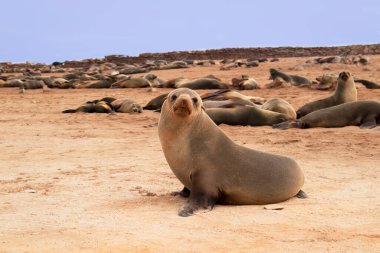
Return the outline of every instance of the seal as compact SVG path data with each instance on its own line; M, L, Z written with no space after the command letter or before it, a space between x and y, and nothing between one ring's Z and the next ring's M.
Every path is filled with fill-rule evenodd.
M338 80L338 76L337 76L333 74L324 74L321 76L316 77L316 80L319 82L316 84L313 83L310 88L320 90L327 90L332 89L330 90L335 90L337 85Z
M231 83L232 81L232 85L240 90L247 90L260 89L260 87L256 80L252 77L246 75L242 75L241 78L232 78Z
M212 78L203 78L189 79L181 77L181 78L172 79L167 81L163 86L166 88L180 88L199 89L228 89L228 85L216 79Z
M158 88L162 88L165 82L165 81L159 78L155 75L151 73L150 74L146 74L143 78L147 80L151 83L153 87Z
M272 98L274 99L270 99L262 105L259 107L262 109L280 113L287 115L292 119L296 119L297 116L295 111L292 105L285 100L284 99L276 98Z
M270 71L270 80L275 80L277 76L278 77L282 78L284 81L289 83L295 86L309 86L313 83L308 79L297 75L288 75L273 68L272 68L268 71Z
M356 101L342 104L315 111L297 120L280 123L273 126L273 128L284 130L290 128L313 128L317 127L332 128L348 126L360 126L360 128L374 128L378 124L380 124L380 102L368 100L364 100L362 101Z
M245 101L250 102L256 104L263 104L265 101L265 99L260 97L247 96L236 91L228 90L230 89L227 89L223 90L219 90L214 92L202 94L201 97L203 101L208 100L219 100L236 99L247 100Z
M371 81L366 80L362 79L355 79L354 81L357 83L361 83L363 85L368 89L380 89L380 85Z
M297 112L297 118L300 118L314 111L333 106L349 102L357 101L357 92L353 77L350 72L344 71L339 74L338 80L338 84L336 88L335 93L331 96L324 99L318 100L307 104L301 107Z
M207 209L211 210L216 203L229 204L270 204L284 201L295 196L307 197L301 189L304 183L304 175L302 170L293 159L286 157L254 150L234 143L207 115L202 108L202 102L200 96L195 92L189 89L178 89L169 93L167 100L163 104L158 126L158 132L163 152L170 168L185 187L180 194L189 196L188 202L179 210L179 216L189 216L202 209Z
M122 113L142 113L143 110L141 105L132 100L128 99L117 99L113 101L112 100L111 105L114 110L114 111Z
M123 79L112 84L111 88L142 88L149 87L153 88L151 83L147 79L143 78L132 78L128 77L124 79Z
M231 98L233 99L221 100L209 100L203 101L203 104L204 108L233 108L239 106L244 106L246 105L255 106L255 104L249 101L238 98Z
M143 108L145 110L160 110L164 101L165 101L168 95L168 93L166 93L161 95L160 95L154 98L147 103Z
M249 126L270 126L293 119L285 114L262 109L256 106L251 106L247 105L245 106L239 106L232 108L210 108L206 109L206 112L211 119L218 125L221 124Z
M33 80L28 80L24 82L20 85L20 89L42 89L44 85L44 82L43 81Z
M113 111L111 107L104 101L100 101L95 103L93 102L88 102L85 104L81 106L76 109L70 109L62 111L62 113L75 113L79 112L86 113L112 113Z

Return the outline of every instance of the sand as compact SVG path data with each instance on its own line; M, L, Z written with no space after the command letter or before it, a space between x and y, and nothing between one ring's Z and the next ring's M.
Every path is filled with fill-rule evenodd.
M0 126L0 252L260 252L380 252L380 133L379 129L364 130L357 127L348 127L332 129L292 129L285 131L275 130L270 127L258 127L220 126L235 142L250 148L289 156L298 161L305 173L306 181L303 189L310 197L304 200L293 198L279 205L285 208L281 210L266 210L261 205L233 206L216 205L212 212L204 212L185 219L176 215L179 207L185 203L184 199L169 194L183 188L168 166L161 149L155 124L160 115L146 110L140 115L119 114L115 115L95 114L61 114L62 110L75 107L88 100L109 96L120 98L132 98L143 104L170 89L159 89L155 92L149 92L145 89L133 89L37 90L27 90L25 94L20 94L18 89L4 88L0 90L1 107ZM307 58L290 58L271 63L263 63L257 68L220 71L218 66L159 71L154 71L160 78L197 77L213 74L227 81L242 74L251 74L261 84L268 83L269 67L279 67L286 72L305 76L312 79L323 73L337 73L342 70L348 70L358 77L380 83L380 56L371 56L371 65L363 66L335 64L331 65L314 65L299 71L290 71L289 68L303 62ZM268 98L278 97L288 100L296 109L307 102L328 96L331 91L317 91L304 88L289 87L281 89L265 89L242 92L246 94ZM380 90L369 90L358 84L358 99L380 99Z

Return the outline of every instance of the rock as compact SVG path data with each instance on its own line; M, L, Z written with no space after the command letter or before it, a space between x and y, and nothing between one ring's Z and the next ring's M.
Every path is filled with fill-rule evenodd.
M266 205L265 204L264 209L269 210L280 210L284 209L284 207L280 205L276 204L269 204L271 205Z

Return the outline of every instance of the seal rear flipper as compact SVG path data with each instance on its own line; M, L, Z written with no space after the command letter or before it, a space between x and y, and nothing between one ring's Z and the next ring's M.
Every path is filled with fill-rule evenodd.
M75 113L78 111L75 109L69 109L62 111L62 113Z
M371 129L376 127L377 125L376 119L372 119L370 120L363 120L363 121L360 126L361 129Z
M201 172L196 172L189 177L191 177L192 189L189 198L188 203L181 207L178 213L179 216L186 217L193 215L197 211L202 209L211 210L219 198L219 191L213 182L209 181L214 177Z
M298 198L304 199L308 198L308 195L302 190L301 190L294 196Z

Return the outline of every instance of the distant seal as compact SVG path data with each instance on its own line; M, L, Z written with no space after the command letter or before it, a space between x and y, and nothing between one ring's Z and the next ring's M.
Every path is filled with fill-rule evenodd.
M380 89L380 85L376 83L366 80L362 79L355 79L354 81L357 83L361 83L363 85L368 89Z
M323 75L316 78L316 80L320 83L311 85L311 88L319 90L324 90L335 89L337 85L338 81L338 76L333 74L323 74Z
M219 100L234 99L236 98L248 101L257 104L262 104L266 101L265 100L264 98L251 96L247 96L236 91L235 91L227 89L223 90L219 90L214 92L204 94L201 96L202 100L202 101L209 100Z
M145 110L157 110L161 109L163 102L166 100L168 93L166 93L161 95L160 95L154 98L147 103L143 108Z
M356 101L357 99L357 92L353 77L349 72L340 72L338 79L338 84L334 94L331 96L324 99L318 100L307 104L301 107L297 112L297 118L300 118L314 111L333 106L349 102Z
M3 87L20 87L22 86L24 82L22 80L18 79L8 79L3 85Z
M246 75L242 75L241 78L233 78L231 81L233 86L241 90L247 90L260 89L260 87L256 80L252 77L250 77Z
M70 109L62 111L62 113L75 113L79 112L86 113L112 113L113 111L111 107L104 101L100 101L96 103L90 102L88 102L85 104L76 109Z
M114 110L114 111L122 113L142 113L143 110L141 105L134 101L129 99L117 99L113 101L112 100L111 105Z
M112 81L108 78L109 79L101 80L97 81L86 84L86 88L110 88L112 84Z
M273 68L271 68L270 71L270 80L275 80L277 76L278 77L282 78L285 81L295 86L309 86L313 83L311 81L306 78L300 76L294 75L288 75Z
M28 80L24 82L20 85L20 89L42 89L44 85L44 82L39 80Z
M216 79L212 78L200 78L192 79L180 78L176 78L178 79L174 79L167 81L164 85L164 87L171 88L180 88L199 89L228 89L228 85Z
M215 203L234 204L266 204L282 202L294 196L306 197L301 189L304 183L304 175L302 170L293 159L286 157L262 152L247 148L236 144L218 127L212 121L202 109L201 97L195 92L188 89L178 89L171 92L163 105L158 127L158 132L163 152L172 171L185 187L180 194L189 196L189 200L179 211L179 216L189 216L201 209L212 209Z
M151 83L153 87L160 88L162 88L165 82L165 81L159 78L155 75L150 73L151 74L146 74L143 78L147 80Z
M152 87L152 84L147 79L143 78L128 78L130 77L123 79L112 84L112 88L139 88Z
M272 98L274 99L270 99L262 105L259 107L262 109L280 113L287 115L291 118L295 120L297 116L295 111L292 105L285 100L284 99L276 98Z
M255 106L239 106L232 108L212 108L206 109L206 112L211 119L218 125L221 124L249 126L269 126L290 120L292 118L285 114L262 109Z
M239 106L243 106L247 105L254 106L256 105L254 103L243 99L237 98L231 98L233 99L221 100L209 100L203 101L203 104L204 108L208 109L209 108L233 108Z
M355 126L360 125L361 128L371 128L376 127L377 124L380 124L380 102L368 100L357 101L346 103L312 112L301 118L295 121L289 121L274 125L273 127L278 129L299 128L308 128L321 127L328 128L349 126L353 125Z
M116 98L110 97L105 97L99 100L98 99L90 101L87 101L86 104L95 104L101 101L103 101L112 108L112 107L111 103L116 100Z

